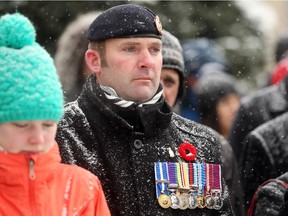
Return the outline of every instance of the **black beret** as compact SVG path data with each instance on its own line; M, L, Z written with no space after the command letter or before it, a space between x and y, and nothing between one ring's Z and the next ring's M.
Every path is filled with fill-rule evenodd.
M89 27L87 35L87 39L90 41L99 41L113 38L136 37L150 37L161 38L162 32L162 26L158 16L157 16L149 9L143 6L136 5L132 4L124 4L122 5L115 6L105 11L98 16Z

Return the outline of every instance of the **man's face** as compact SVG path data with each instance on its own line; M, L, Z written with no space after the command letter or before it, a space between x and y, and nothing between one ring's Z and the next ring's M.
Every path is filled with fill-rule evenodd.
M176 101L179 89L180 81L180 79L177 71L173 69L169 69L163 68L161 74L161 82L164 88L164 92L163 94L168 104L172 107L174 106Z
M142 103L151 99L155 94L159 86L162 63L162 52L161 54L162 45L161 40L156 38L123 38L119 39L108 39L105 43L105 56L107 65L101 66L101 71L97 76L98 82L102 85L112 87L117 92L118 96L126 100Z

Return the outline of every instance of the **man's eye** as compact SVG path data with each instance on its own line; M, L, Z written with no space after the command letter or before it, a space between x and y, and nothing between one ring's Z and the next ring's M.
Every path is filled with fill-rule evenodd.
M159 53L160 51L160 49L158 48L153 48L150 50L154 53Z
M127 47L129 48L125 48L126 53L127 52L132 52L136 50L132 47Z

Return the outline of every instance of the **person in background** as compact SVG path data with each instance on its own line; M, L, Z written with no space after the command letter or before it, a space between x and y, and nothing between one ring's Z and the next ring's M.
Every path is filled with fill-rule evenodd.
M76 166L62 164L57 143L55 139L57 124L63 112L63 95L61 85L57 75L53 60L50 56L36 41L36 33L34 27L28 18L19 13L1 15L0 23L0 139L0 215L80 215L109 216L110 214L99 179L91 173L84 169Z
M88 41L86 38L87 31L89 26L94 19L98 16L100 12L95 11L80 15L68 25L60 36L57 42L57 47L54 59L57 70L62 86L66 103L73 101L78 97L81 91L83 85L86 79L91 73L91 71L88 67L85 62L85 53L87 49L88 45Z
M254 195L248 210L247 212L247 216L286 216L288 211L288 172L286 172L279 177L270 179L261 184L258 188Z
M162 51L163 61L161 75L160 79L163 86L163 93L164 97L169 105L173 108L174 112L179 113L179 102L182 98L185 93L184 76L184 64L183 51L180 43L178 39L173 35L169 32L163 29L162 44Z
M279 84L270 86L260 89L253 93L245 96L241 98L240 105L233 122L229 135L228 139L234 151L236 159L239 165L241 165L240 160L243 154L244 140L248 133L257 127L266 122L288 111L288 76L284 77Z
M244 141L243 152L241 160L241 178L243 186L245 205L247 209L252 199L253 195L259 186L264 182L269 179L275 178L281 175L287 171L288 163L288 150L287 146L288 138L287 130L288 120L288 114L287 112L259 126L250 132L249 132Z
M229 68L229 64L221 48L207 38L197 38L195 39L190 39L183 41L182 45L183 49L185 69L186 75L185 79L185 83L187 86L187 90L185 96L182 100L180 108L180 112L183 117L199 122L200 118L199 113L196 106L196 99L194 89L196 83L201 76L200 69L202 67L211 67L216 68L217 66L220 70L228 72Z
M231 146L227 140L227 138L234 117L238 109L240 102L241 94L237 86L236 81L233 76L221 71L216 65L215 69L211 64L208 68L207 65L199 69L201 76L198 80L194 88L196 100L196 106L200 116L200 123L209 126L220 134L222 141L223 165L225 179L229 188L232 205L234 209L235 215L245 215L244 209L244 205L240 180L240 174L237 162L234 156L234 153Z
M288 52L288 32L283 32L276 41L274 52L275 64L273 71L269 75L265 87L261 88L255 92L254 92L249 95L243 96L241 100L239 109L233 122L231 130L228 138L230 142L235 153L235 156L238 163L240 166L240 159L242 155L243 151L243 141L247 135L247 134L260 125L288 111L288 101L287 92L288 88L287 79L285 82L286 73L288 64L286 62L285 58L287 58ZM273 84L277 84L276 86Z
M227 140L231 127L232 123L238 110L240 103L241 93L237 87L237 83L233 76L226 73L217 69L210 68L201 71L201 76L198 81L195 87L196 101L196 106L200 116L200 123L204 124L212 128L222 135Z
M76 101L66 104L64 115L59 123L56 139L59 143L63 163L77 164L89 170L98 176L102 184L111 213L116 216L155 215L160 216L185 215L233 215L227 186L223 177L221 158L221 148L219 140L209 128L183 118L174 113L163 97L163 88L160 82L162 63L162 44L161 39L163 32L159 17L147 7L131 4L123 4L109 8L98 16L90 25L87 36L89 43L85 56L87 64L93 73L86 81L80 95ZM208 187L211 191L220 190L209 204L210 209L205 207L203 181L205 183L204 164L210 166L209 173L214 170L215 174ZM187 163L192 162L196 165L192 168L200 175L194 177L199 188L198 201L193 194L188 200L190 186L187 177ZM169 193L167 180L169 172L171 176L170 184L179 194ZM175 167L179 168L179 161L183 165L181 169L186 173L182 178L179 172L175 173ZM185 190L180 191L182 184L180 178L184 180ZM186 148L192 153L187 155Z

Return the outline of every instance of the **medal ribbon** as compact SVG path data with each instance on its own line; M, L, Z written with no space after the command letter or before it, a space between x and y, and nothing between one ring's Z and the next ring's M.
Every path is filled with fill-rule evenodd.
M167 189L169 180L168 177L167 163L165 162L156 162L154 165L155 174L156 184L156 194L157 198L162 194L169 192L165 189Z
M178 186L184 189L189 189L189 175L188 164L186 163L180 163L179 165L180 171L180 175L177 175L181 177L179 178L178 176L178 183L180 178L181 181L181 187L180 185Z
M204 187L206 183L205 172L205 168L204 163L200 163L202 164L198 164L198 169L199 185L199 191L201 195L204 195Z
M176 174L179 186L179 188L183 188L183 184L181 171L180 164L179 163L175 163L176 167Z
M193 178L193 164L191 163L188 164L189 170L189 183L190 187L192 187L194 183Z
M212 168L213 170L212 164L205 164L206 166L206 177L207 185L206 183L207 192L210 193L211 191L213 181L212 177L213 179L213 175Z
M168 163L168 168L169 182L169 186L173 188L177 188L178 186L176 176L176 168L175 163Z
M218 164L212 164L213 166L213 190L216 190L222 192L222 188L221 175L221 166Z
M194 185L198 188L199 188L198 177L198 163L193 163L193 175ZM197 196L198 193L198 189L196 194Z

